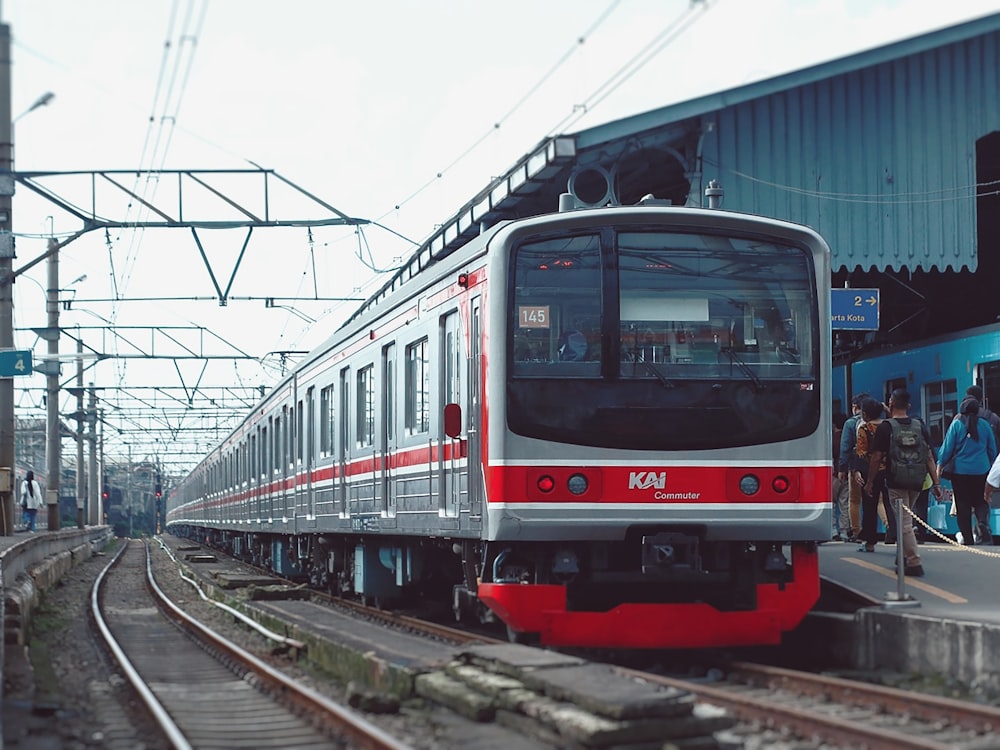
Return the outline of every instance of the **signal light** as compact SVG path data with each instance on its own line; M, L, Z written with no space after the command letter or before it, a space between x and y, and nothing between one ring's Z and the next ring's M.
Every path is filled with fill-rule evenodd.
M555 487L555 481L551 476L543 475L537 479L537 486L540 491L544 493L550 493Z

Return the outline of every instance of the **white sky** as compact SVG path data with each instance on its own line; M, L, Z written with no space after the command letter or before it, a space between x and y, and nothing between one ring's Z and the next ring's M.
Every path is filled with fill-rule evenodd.
M508 0L502 4L461 0L141 0L0 0L0 17L11 28L15 168L20 171L132 169L242 169L257 164L279 173L350 216L373 219L418 242L555 128L569 132L811 65L1000 10L1000 0L708 0L691 12L689 0ZM214 290L189 230L160 230L141 234L92 232L63 249L60 258L60 287L86 273L75 288L81 301L119 297L214 296ZM89 302L61 315L61 327L101 325L96 315L126 325L201 325L250 354L311 348L327 337L356 304L296 302L297 315L256 302L184 302ZM358 238L349 228L314 229L312 246L306 230L256 230L232 289L232 296L356 296L380 282L357 258ZM15 269L45 251L45 236L76 231L80 223L20 188L13 209L18 256ZM106 362L84 376L97 384L180 384L173 363ZM45 263L15 285L15 328L45 325ZM271 383L278 371L252 363L216 365L201 378L204 385ZM224 287L245 234L241 231L200 233ZM409 254L413 246L373 226L364 231L375 264L384 267ZM19 392L22 386L42 387L42 378L15 381L18 416L41 415L39 393ZM660 51L610 93L602 87L646 48ZM17 332L14 346L46 352L33 334ZM49 106L22 114L47 90L56 94ZM182 365L187 384L196 383L201 366ZM680 34L668 31L683 18L692 22ZM130 217L123 202L116 218Z

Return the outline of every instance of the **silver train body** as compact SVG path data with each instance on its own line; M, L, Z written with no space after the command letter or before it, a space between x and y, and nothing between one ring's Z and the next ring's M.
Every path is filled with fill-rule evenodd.
M641 206L570 211L500 224L446 257L418 256L259 403L240 426L168 495L167 528L209 541L245 558L333 590L386 601L432 590L450 596L456 615L501 618L514 638L530 636L553 645L660 647L772 642L798 622L819 595L814 542L830 538L831 404L828 247L814 231L784 222L715 210Z

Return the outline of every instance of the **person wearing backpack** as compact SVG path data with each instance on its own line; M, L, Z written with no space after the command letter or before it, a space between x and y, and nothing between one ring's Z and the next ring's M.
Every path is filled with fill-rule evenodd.
M885 482L885 461L880 464L877 474L872 474L870 468L870 459L874 436L883 420L885 406L872 398L867 398L862 402L861 415L863 420L858 426L856 453L851 465L855 475L855 480L862 488L861 543L857 550L870 553L875 551L877 539L877 518L881 517L886 529L885 544L895 544L896 523Z
M929 472L933 481L932 491L937 499L942 497L939 474L926 425L919 419L909 416L910 396L906 389L898 388L892 392L889 402L889 417L880 424L875 433L870 459L869 476L875 476L883 459L886 463L885 475L891 504L896 513L905 513L902 525L902 538L896 541L903 545L904 575L921 577L924 573L911 518L912 509L921 491L926 476Z
M988 473L998 453L995 437L988 421L982 417L979 401L968 395L961 403L959 417L953 420L946 433L940 451L941 461L938 468L940 474L942 465L953 464L951 480L956 510L956 520L965 545L974 545L974 535L972 519L976 518L981 544L992 544L992 535L989 524L989 505L985 500L985 487Z

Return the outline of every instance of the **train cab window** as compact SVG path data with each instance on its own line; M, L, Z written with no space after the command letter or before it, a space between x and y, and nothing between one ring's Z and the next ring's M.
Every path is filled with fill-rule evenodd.
M564 376L596 376L600 373L602 316L601 311L602 281L600 244L598 236L588 235L532 243L521 247L516 256L514 299L512 310L514 372L527 375L551 372L554 364Z
M782 440L808 435L817 427L819 413L820 331L817 271L812 249L753 236L665 231L618 231L609 226L603 233L542 239L514 247L509 293L508 424L515 433L546 439L605 447L663 449L686 446L706 449Z

